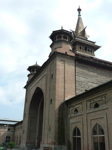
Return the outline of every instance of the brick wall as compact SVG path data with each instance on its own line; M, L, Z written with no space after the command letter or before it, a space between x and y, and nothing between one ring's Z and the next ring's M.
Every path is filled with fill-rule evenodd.
M110 80L111 80L112 76L112 71L110 71L106 69L98 67L93 66L88 64L83 64L79 62L77 62L76 65L76 94L79 94L85 92L85 91L95 87Z

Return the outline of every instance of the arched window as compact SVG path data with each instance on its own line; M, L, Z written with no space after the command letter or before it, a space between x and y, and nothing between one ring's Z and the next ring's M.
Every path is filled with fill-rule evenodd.
M74 112L74 114L77 114L78 113L78 109L75 109Z
M16 144L18 144L18 135L16 139Z
M105 150L105 137L103 128L98 124L96 124L93 128L92 132L93 140L93 150Z
M19 146L21 143L21 135L19 138Z
M6 136L6 143L9 142L10 142L11 138L10 136Z
M95 103L94 108L98 108L99 106L99 104L97 103Z
M78 127L75 127L73 133L73 150L81 150L81 135L80 131Z

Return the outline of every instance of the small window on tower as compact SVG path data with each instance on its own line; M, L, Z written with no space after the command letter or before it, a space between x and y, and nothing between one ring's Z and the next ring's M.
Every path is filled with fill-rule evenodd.
M62 38L67 40L67 36L62 36L64 37Z
M91 52L92 54L92 50L90 50Z
M31 71L32 73L36 71L34 70L33 68Z
M85 51L87 51L87 47L85 47Z
M56 37L53 39L56 40Z
M50 99L50 104L52 104L52 99Z
M56 37L58 38L56 39L62 39L62 36L60 35Z
M97 103L95 103L94 108L99 108L99 104Z
M75 109L74 112L74 114L77 114L78 113L78 109Z

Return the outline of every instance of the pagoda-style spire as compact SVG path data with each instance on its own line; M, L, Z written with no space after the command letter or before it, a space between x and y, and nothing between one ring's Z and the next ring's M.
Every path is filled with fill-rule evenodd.
M39 71L40 67L37 63L37 60L36 63L33 65L29 66L27 70L31 73L28 74L28 81Z
M95 55L95 51L101 47L97 45L96 46L95 42L88 40L86 32L86 27L84 27L83 22L81 16L81 9L80 7L77 9L78 13L78 18L75 31L72 31L73 40L72 41L72 48L75 54L85 55L87 56L94 57Z
M83 38L87 38L87 35L85 29L86 29L83 24L83 22L81 16L81 8L80 7L77 9L78 13L78 18L75 31L75 35L78 36L82 37Z

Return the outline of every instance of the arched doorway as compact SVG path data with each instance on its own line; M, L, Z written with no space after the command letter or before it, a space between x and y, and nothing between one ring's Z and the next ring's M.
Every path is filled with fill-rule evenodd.
M29 109L29 115L28 124L27 139L27 146L29 146L33 148L40 148L40 144L42 140L42 133L43 121L43 117L44 101L44 96L42 90L39 88L37 88L34 93L32 97Z

